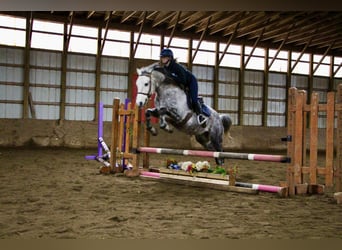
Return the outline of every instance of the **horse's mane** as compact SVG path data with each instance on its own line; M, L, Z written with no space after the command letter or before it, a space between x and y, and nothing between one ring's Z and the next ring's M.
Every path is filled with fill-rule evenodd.
M184 86L181 85L176 83L174 79L172 77L170 73L163 67L158 63L160 62L156 62L156 63L151 64L140 69L141 70L141 74L147 73L148 74L152 74L153 71L156 71L164 75L165 77L163 83L172 84L179 87L184 90Z

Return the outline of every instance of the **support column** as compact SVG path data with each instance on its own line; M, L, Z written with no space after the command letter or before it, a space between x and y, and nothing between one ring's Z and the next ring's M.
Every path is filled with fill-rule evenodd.
M336 105L337 115L337 134L336 139L337 141L336 146L337 144L336 161L336 166L334 170L335 172L335 191L338 192L342 192L342 84L339 84L337 88L337 101Z
M23 117L24 119L29 118L29 102L30 74L30 53L31 41L32 31L33 19L32 12L29 13L31 14L26 17L26 38L25 42L24 63L24 72L23 93Z

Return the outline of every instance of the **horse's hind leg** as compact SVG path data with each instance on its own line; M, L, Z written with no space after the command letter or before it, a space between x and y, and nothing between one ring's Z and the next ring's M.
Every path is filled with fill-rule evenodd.
M219 152L223 152L222 141L222 136L221 136L217 133L212 133L208 136L211 138L209 138L211 146L212 147L214 151ZM218 166L222 166L224 163L224 158L215 158L216 163Z
M221 143L216 141L217 140L211 140L213 139L209 137L212 136L208 133L210 132L205 132L205 133L198 135L195 136L196 139L198 143L199 143L205 148L208 150L212 151L221 152L223 151ZM224 158L215 158L215 161L218 166L222 166L224 163Z

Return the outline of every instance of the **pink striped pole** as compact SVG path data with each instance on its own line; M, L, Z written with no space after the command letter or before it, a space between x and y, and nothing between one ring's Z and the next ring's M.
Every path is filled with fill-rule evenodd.
M282 155L278 155L256 154L244 153L222 152L205 151L197 150L187 150L177 149L163 148L143 147L139 147L138 150L140 152L150 153L163 154L170 154L181 155L196 156L207 157L222 158L239 159L256 161L260 161L279 162L286 163L290 162L290 158L286 156Z
M196 177L190 176L183 176L168 174L156 172L145 171L141 171L140 175L144 177L155 179L179 179L185 181L193 181L209 183L213 183L219 185L223 185L227 186L229 185L229 181L223 180L219 180L202 178L198 178L195 180ZM276 193L283 195L283 193L285 188L284 187L268 185L258 184L246 183L240 182L236 182L235 185L237 187L249 188L255 190L263 192Z

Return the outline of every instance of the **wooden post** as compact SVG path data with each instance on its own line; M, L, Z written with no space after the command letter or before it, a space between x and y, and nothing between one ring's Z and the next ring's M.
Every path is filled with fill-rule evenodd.
M307 111L306 106L310 107L310 106L306 104L308 100L307 93L306 91L302 90L299 91L303 94L303 103L302 118L303 119L302 126L302 159L301 166L303 166L307 164L307 143L306 145L307 139L307 128L309 124L308 119L308 113L311 113ZM310 122L310 119L309 120Z
M131 113L133 117L132 116L131 122L133 122L133 126L132 139L131 148L133 149L132 156L133 173L132 176L135 176L139 174L138 172L139 170L139 154L136 152L138 147L139 147L140 141L140 129L141 119L139 107L136 105L135 104L134 109L130 109L132 113Z
M342 192L342 84L339 84L337 88L337 101L336 105L337 115L337 146L336 159L335 180L335 191L338 192Z
M289 195L294 195L296 191L295 189L297 184L302 184L302 176L303 154L303 113L304 105L305 91L300 91L293 87L291 87L289 91L288 102L288 135L291 135L292 141L288 143L288 154L291 158L291 162L288 167L287 172L287 182L289 189Z
M325 177L325 183L326 187L333 187L333 169L334 147L334 108L335 102L334 97L335 93L330 91L327 95L327 102L326 107L327 105L326 116L326 156Z
M29 105L31 113L33 119L36 119L36 112L32 96L31 92L29 90L29 97L28 95L29 101Z
M134 125L133 123L135 117L134 110L132 110L132 105L130 101L127 105L127 111L129 112L126 117L126 124L125 129L126 133L125 138L125 145L124 152L128 153L131 146L131 137L132 133L131 128L132 130ZM133 124L133 127L132 125Z
M318 140L318 93L316 92L312 93L311 97L310 112L310 154L309 175L309 183L312 184L317 184L317 162Z
M150 145L150 133L146 128L146 120L145 123L143 127L143 134L142 132L143 138L143 145L147 147L151 146ZM149 157L150 157L148 153L143 153L143 167L144 169L148 169L150 165L149 161ZM145 109L141 110L144 112L145 112Z
M112 125L111 144L111 153L110 164L112 168L114 173L120 172L118 168L116 166L117 153L118 147L119 129L119 111L120 99L116 98L113 100L112 117Z
M296 141L296 137L295 139L294 134L295 111L294 109L296 101L295 98L297 91L296 87L292 87L291 89L290 87L288 94L287 123L287 127L288 131L287 132L288 136L292 136L290 141L288 141L287 148L287 153L288 155L291 159L291 163L289 163L287 170L287 175L286 177L287 185L289 189L289 195L293 195L295 194L294 181L294 172L293 168L294 162L294 144Z
M303 119L303 114L304 114L303 110L305 102L304 101L305 95L305 91L301 90L302 91L297 91L296 96L295 116L295 120L294 125L295 123L294 135L295 139L294 148L294 154L295 158L293 163L294 165L294 183L295 185L300 184L302 184L302 177L303 155L303 143L305 143L303 140L303 132L304 128Z
M116 152L117 154L121 152L122 150L122 146L124 142L123 143L124 135L125 125L126 125L124 121L125 121L125 116L123 112L122 112L124 109L124 105L122 102L120 105L119 103L118 118L118 126L116 130L118 130L118 134L117 141L118 150ZM119 157L118 155L115 156Z

